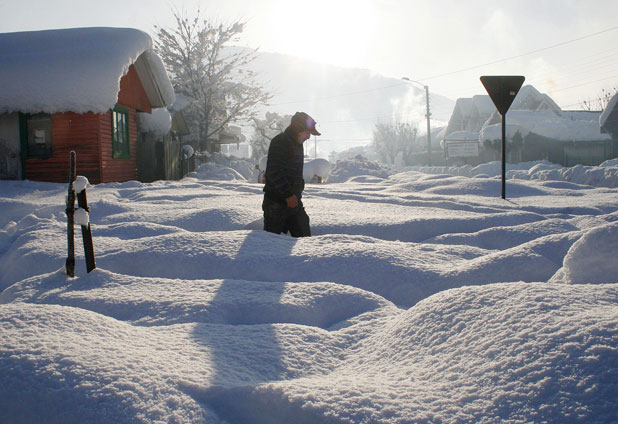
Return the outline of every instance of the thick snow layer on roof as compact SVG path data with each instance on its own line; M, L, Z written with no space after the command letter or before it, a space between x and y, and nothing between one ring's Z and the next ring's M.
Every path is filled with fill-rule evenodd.
M172 122L170 112L165 108L152 109L152 113L139 113L139 128L141 132L152 133L156 136L164 136L170 131Z
M601 127L604 127L612 111L618 107L618 93L616 93L610 100L608 104L602 113L599 118L599 123Z
M128 72L130 66L140 59L142 67L150 77L151 88L143 81L153 107L171 104L174 99L174 93L160 58L152 52L152 40L149 35L137 29L125 28L80 28L0 34L0 113L8 113L17 111L29 113L43 112L52 113L70 111L81 113L91 112L102 113L113 107L117 101L121 78ZM153 93L155 93L162 105L153 104Z
M444 141L478 141L479 133L474 131L456 131L444 137Z
M478 111L482 115L488 115L493 113L496 109L491 98L487 95L477 95L473 97L473 102Z
M600 133L599 120L599 112L563 112L559 115L550 111L523 111L515 110L508 113L506 119L506 125L507 137L512 137L518 131L523 138L530 132L559 141L595 141L610 140L609 135ZM501 139L501 124L494 124L481 129L480 141Z

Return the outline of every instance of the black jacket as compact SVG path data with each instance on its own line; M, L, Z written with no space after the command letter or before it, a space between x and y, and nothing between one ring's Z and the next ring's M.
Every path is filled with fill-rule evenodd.
M303 170L304 158L304 154L303 145L296 142L296 134L292 128L288 127L284 132L274 137L269 145L267 164L265 174L265 178L266 182L264 188L265 196L272 200L285 203L285 199L294 194L300 199L304 188Z

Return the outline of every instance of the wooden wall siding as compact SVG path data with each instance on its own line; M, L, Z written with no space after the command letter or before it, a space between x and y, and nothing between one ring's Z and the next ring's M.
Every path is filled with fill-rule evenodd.
M130 151L130 158L115 159L112 157L111 112L100 114L77 114L70 112L52 115L52 130L53 156L45 159L28 157L25 161L25 178L30 180L68 183L70 151L74 150L77 155L77 175L86 176L92 184L137 180L137 165L136 154L138 134L136 110L151 113L152 108L134 67L130 66L128 73L121 79L118 105L129 109Z
M118 97L118 104L126 105L139 111L144 112L151 113L152 108L148 98L135 69L133 65L131 65L127 74L120 80L120 91Z
M127 106L119 103L118 105L129 109L130 158L113 158L112 143L112 135L111 112L99 115L100 155L101 182L122 182L132 180L137 180L137 157L136 153L138 132L137 127L137 114L136 110Z
M92 184L100 183L98 135L99 115L91 113L83 114L67 113L52 114L52 132L53 156L45 159L35 158L26 158L25 163L25 178L29 180L68 183L69 171L70 151L74 150L77 154L77 174L86 176Z

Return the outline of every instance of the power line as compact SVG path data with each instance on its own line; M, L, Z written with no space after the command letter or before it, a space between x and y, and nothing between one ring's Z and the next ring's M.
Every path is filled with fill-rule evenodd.
M511 57L505 58L490 62L473 66L442 74L421 78L420 79L421 81L433 79L451 75L500 63L551 49L589 38L618 29L618 25L592 34L590 34L549 46L516 55ZM378 87L371 89L356 91L309 99L275 103L274 103L269 106L279 106L293 104L312 102L350 96L360 94L364 94L370 92L379 91L408 84L404 82L381 87Z
M607 29L573 39L552 45L506 58L450 72L438 75L422 78L420 78L420 81L434 79L467 71L508 61L555 48L596 36L618 29L618 26ZM332 99L384 90L390 88L408 85L406 82L403 82L382 87L378 87L371 89L349 92L328 96L310 99L285 102L271 104L271 106L276 106L319 101ZM587 72L587 69L597 63L597 67L604 62L610 61L609 66L613 65L611 57L613 54L608 57L592 60L586 63L578 63L571 66L572 69L582 69L579 73ZM335 121L327 121L322 123L347 123L374 120L381 118L395 118L407 115L408 114L393 114L389 115L379 115L367 118ZM551 93L562 91L618 77L617 75L593 81L549 91ZM543 73L535 76L535 80L543 78ZM590 59L596 55L588 56ZM364 139L357 141L364 141Z
M548 93L552 93L562 91L587 85L602 81L606 81L605 80L618 78L618 75L614 75L612 76L595 80L572 86L559 89L555 90L548 91Z
M438 75L422 78L420 79L425 81L451 75L458 73L465 72L471 70L504 62L551 49L592 37L608 32L618 29L618 26L584 36L542 48L510 57L462 69Z

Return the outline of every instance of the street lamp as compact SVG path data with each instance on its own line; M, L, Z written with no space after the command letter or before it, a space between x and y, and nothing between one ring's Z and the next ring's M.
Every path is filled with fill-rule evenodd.
M427 132L427 138L428 160L428 165L431 166L431 140L430 117L429 94L428 86L417 81L411 79L407 77L402 77L402 81L403 80L421 85L425 89L426 99L426 110Z

